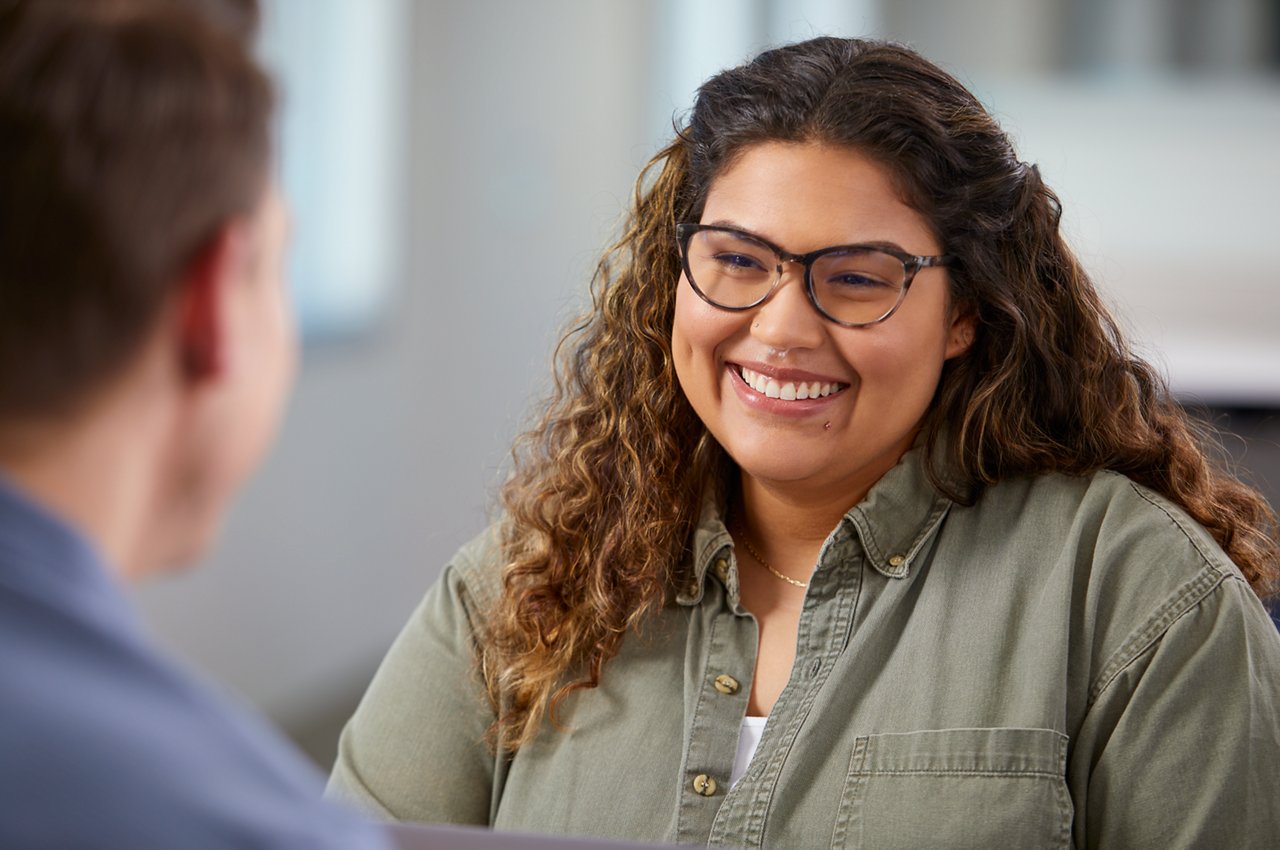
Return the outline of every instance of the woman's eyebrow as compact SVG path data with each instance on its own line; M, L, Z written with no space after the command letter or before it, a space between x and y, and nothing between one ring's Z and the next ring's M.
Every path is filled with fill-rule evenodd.
M909 254L914 254L917 252L908 251L901 245L895 242L884 240L874 240L870 241L862 241L854 243L843 243L863 247L867 247L899 252Z
M706 226L720 227L735 230L759 240L773 244L771 239L739 223L729 219L718 219L711 222L704 222Z
M904 247L895 242L887 240L863 240L834 243L818 249L834 248L850 246L865 247L890 250L910 254ZM703 223L707 226L721 227L735 230L775 247L783 247L769 237L763 235L739 223L729 219L718 219L714 221Z

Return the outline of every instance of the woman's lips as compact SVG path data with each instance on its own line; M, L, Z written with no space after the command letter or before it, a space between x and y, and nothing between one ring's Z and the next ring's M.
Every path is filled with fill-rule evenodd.
M736 367L744 382L755 391L769 398L790 401L824 398L848 386L839 382L818 380L807 381L801 380L790 380L774 377L755 371L744 366Z
M824 409L848 389L851 384L831 380L822 376L790 370L776 370L772 375L735 363L726 363L726 369L736 394L748 407L772 414L804 416Z

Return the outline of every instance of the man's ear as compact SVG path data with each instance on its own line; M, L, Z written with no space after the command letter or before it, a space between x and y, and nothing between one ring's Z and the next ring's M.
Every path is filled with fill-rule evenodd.
M225 296L237 273L243 235L233 222L220 227L197 253L184 272L177 291L178 341L183 375L190 380L201 381L219 376L223 368L225 353Z

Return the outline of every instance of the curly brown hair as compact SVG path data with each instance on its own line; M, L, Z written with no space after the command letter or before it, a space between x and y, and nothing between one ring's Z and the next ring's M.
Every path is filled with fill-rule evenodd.
M673 233L677 222L698 220L710 183L745 149L766 141L822 143L855 147L888 168L903 199L932 224L945 251L959 258L951 276L953 299L976 319L976 339L965 354L948 362L921 429L934 486L959 502L971 503L985 487L1012 476L1116 470L1179 504L1212 533L1261 597L1273 593L1280 571L1276 516L1260 494L1214 466L1204 446L1211 435L1186 414L1153 368L1132 354L1090 280L1059 234L1060 204L974 96L952 77L903 46L873 41L819 38L769 51L704 83L687 124L641 174L624 234L599 263L592 286L592 308L566 333L557 350L554 390L537 423L516 442L513 474L503 490L504 589L482 641L482 672L498 715L494 743L508 752L530 740L569 692L598 685L605 663L688 576L679 575L707 489L728 487L732 464L687 403L672 368L671 334L679 261Z

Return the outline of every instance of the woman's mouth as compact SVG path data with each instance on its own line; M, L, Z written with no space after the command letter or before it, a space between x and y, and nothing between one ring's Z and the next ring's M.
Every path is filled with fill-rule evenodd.
M744 382L752 389L768 398L786 401L795 401L825 398L848 387L848 384L838 382L816 381L811 382L783 380L761 374L745 367L738 366L737 369Z

